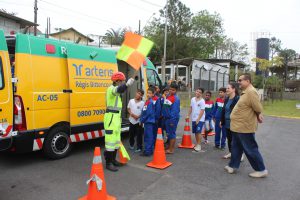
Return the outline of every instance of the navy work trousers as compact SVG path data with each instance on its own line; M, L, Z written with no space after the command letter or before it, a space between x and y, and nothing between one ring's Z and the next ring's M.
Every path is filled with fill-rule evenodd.
M255 171L264 171L265 167L263 159L259 151L257 143L255 139L255 134L253 133L240 133L232 132L231 156L231 159L229 163L229 166L233 168L239 168L241 159L243 152L244 152L250 164Z

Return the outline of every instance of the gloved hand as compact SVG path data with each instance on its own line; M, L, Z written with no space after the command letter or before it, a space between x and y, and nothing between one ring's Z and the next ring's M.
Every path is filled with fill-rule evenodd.
M135 79L132 78L128 79L128 80L126 84L127 87L131 86L134 82L134 80Z

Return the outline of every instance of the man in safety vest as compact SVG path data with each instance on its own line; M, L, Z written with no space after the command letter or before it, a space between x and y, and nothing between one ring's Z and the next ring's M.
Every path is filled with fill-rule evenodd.
M122 103L120 94L124 93L128 87L132 85L135 79L131 78L125 83L126 76L121 72L116 72L112 75L111 79L114 83L107 89L106 96L106 112L104 116L105 141L105 150L104 154L106 161L106 169L114 172L119 170L115 166L122 166L122 164L116 160L117 151L120 147L121 139L121 117Z

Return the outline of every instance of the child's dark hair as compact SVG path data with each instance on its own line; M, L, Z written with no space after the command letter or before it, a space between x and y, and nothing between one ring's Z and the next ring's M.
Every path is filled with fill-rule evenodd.
M222 92L226 93L226 88L222 87L221 88L220 87L218 91L220 92Z
M149 86L148 91L150 91L154 94L155 93L155 89L152 87L150 87Z
M137 89L137 93L141 93L142 97L144 95L144 91L141 89Z
M212 92L210 91L206 91L205 94L210 94L208 95L212 96Z
M235 95L238 96L239 94L239 84L235 82L230 82L229 84L232 89L235 89Z
M195 90L199 90L203 93L204 93L204 89L202 88L198 88Z
M163 94L164 92L169 90L169 87L165 87L162 91Z
M170 88L172 88L178 90L178 86L176 82L174 81L170 84Z

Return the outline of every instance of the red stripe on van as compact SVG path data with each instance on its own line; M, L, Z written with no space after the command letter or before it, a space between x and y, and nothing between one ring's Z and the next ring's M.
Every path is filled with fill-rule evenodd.
M84 139L84 140L88 140L88 136L86 132L83 133Z
M94 139L96 137L94 131L91 131L92 138Z
M103 134L102 130L97 131L99 132L99 137L102 137L103 135Z
M43 144L41 139L39 138L40 139L36 139L36 142L40 150L41 149L42 149Z
M81 141L79 135L80 134L75 134L75 138L77 142Z

